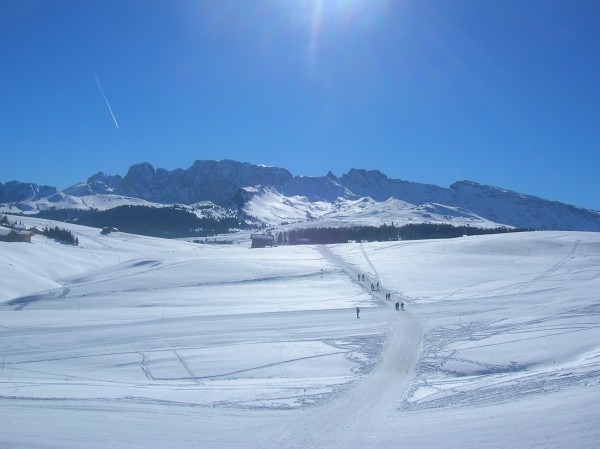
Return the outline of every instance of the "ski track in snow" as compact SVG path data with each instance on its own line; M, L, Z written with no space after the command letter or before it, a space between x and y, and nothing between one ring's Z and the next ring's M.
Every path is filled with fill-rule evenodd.
M380 283L380 290L370 291L370 285L378 282L369 276L365 276L365 280L358 282L359 271L344 261L325 246L319 246L319 251L330 261L345 270L353 281L359 283L364 289L388 308L390 313L389 332L385 346L380 356L380 361L372 371L356 381L337 398L318 407L305 409L300 417L295 417L285 424L288 430L279 428L276 436L270 436L269 441L262 441L255 448L273 447L284 448L343 448L354 447L357 441L364 441L365 434L377 435L381 432L380 427L386 425L385 416L395 411L409 389L414 378L422 341L422 330L417 320L407 311L395 311L392 307L392 303L382 297L386 291ZM369 260L376 278L378 272Z
M172 349L172 351L175 355L181 364L188 373L190 375L190 379L191 379L197 384L199 384L198 378L195 376L193 372L185 361L175 349Z

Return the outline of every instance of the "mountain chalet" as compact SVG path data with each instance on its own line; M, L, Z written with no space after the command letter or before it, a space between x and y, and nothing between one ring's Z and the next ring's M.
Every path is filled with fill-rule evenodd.
M252 242L251 248L264 248L268 246L273 247L275 243L275 236L268 234L251 234L251 238Z

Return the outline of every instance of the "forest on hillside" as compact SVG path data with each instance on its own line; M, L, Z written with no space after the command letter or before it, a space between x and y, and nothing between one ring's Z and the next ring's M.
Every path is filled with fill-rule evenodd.
M174 238L193 237L205 237L228 233L235 229L244 228L244 223L234 216L200 216L181 206L157 207L125 205L102 211L95 210L79 211L69 209L41 212L38 216L44 218L75 223L81 225L100 228L111 227L127 233L158 237Z
M419 223L400 226L389 225L373 226L306 228L287 230L275 234L275 240L278 245L299 244L328 244L352 242L364 242L433 239L453 238L465 236L531 231L531 229L499 227L486 229L468 226L457 226L446 224Z

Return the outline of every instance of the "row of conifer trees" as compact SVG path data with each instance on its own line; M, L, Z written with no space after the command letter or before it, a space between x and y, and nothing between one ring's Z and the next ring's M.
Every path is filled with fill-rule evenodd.
M323 244L344 243L352 241L357 242L410 240L451 238L466 236L504 233L526 231L530 229L499 227L486 229L467 226L457 226L446 224L419 223L421 224L409 224L401 226L387 225L378 226L330 227L295 229L280 232L275 235L276 243L279 245L308 243L313 244Z
M74 245L79 245L79 241L77 237L69 230L60 228L57 226L53 228L51 227L45 227L42 233L47 237L52 238L61 242Z

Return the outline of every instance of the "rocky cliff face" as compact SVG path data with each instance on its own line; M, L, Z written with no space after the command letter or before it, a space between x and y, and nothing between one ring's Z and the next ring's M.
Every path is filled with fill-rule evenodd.
M339 198L353 199L358 198L356 194L339 183L338 179L330 172L324 177L317 177L297 176L289 183L280 188L281 193L287 196L302 196L313 202L320 201L334 202Z
M117 194L121 186L122 178L121 176L108 176L101 172L98 173L89 178L86 182L79 183L64 190L65 194L76 196L100 195Z
M132 166L124 177L107 177L102 172L89 179L85 185L80 184L69 188L65 192L76 196L111 193L138 198L153 202L165 204L191 204L203 201L210 201L217 204L231 199L239 188L257 185L268 185L277 187L288 184L294 178L287 170L274 167L260 166L228 160L222 161L196 161L188 170L178 169L171 171L159 168L155 169L150 163L143 163Z
M351 169L348 173L339 178L338 182L360 197L369 197L379 201L384 201L391 197L399 199L415 205L433 202L445 204L450 199L448 189L432 185L411 182L395 179L390 179L384 174L377 170L368 171L361 169Z

